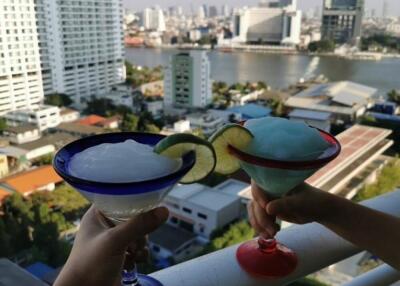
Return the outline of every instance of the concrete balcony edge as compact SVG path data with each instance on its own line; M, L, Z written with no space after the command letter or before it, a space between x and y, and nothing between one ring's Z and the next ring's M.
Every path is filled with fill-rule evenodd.
M299 264L295 272L288 276L282 279L257 279L249 275L241 269L236 260L236 250L238 245L188 261L152 274L152 276L157 279L165 286L202 286L206 285L211 286L223 285L238 286L272 286L285 285L290 282L296 280L356 254L362 251L322 226L315 223L302 226L292 226L280 232L277 237L279 241L285 244L296 252L299 260ZM397 191L363 202L364 205L383 212L400 217L400 191Z

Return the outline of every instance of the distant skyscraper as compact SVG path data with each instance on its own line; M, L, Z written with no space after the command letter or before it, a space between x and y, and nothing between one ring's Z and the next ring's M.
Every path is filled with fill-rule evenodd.
M314 13L313 15L314 19L320 19L321 17L321 8L320 6L316 6L314 9Z
M37 109L43 100L43 92L38 39L34 1L25 1L3 0L0 3L0 115L3 115L10 111L26 109Z
M323 18L322 31L323 39L327 39L335 41L337 43L343 43L356 42L360 39L361 35L362 22L364 7L364 0L324 0Z
M153 30L159 32L164 32L166 28L165 21L164 13L160 7L156 6L152 8L145 8L143 12L143 24L142 22L143 27L147 30Z
M123 9L122 0L108 0L96 2L92 0L68 1L36 0L37 19L40 42L40 48L44 88L46 94L53 92L64 93L72 97L76 106L80 106L92 97L110 90L113 85L124 82L125 78L123 37Z
M198 8L197 17L200 19L204 19L206 17L206 13L204 7L205 6L201 6Z
M207 9L209 9L207 4L204 4L202 5L205 17L208 17L209 15L209 10Z
M234 33L236 37L234 40L241 42L277 44L296 45L300 43L301 24L302 12L297 9L295 0L290 1L286 0L283 0L279 2L270 2L260 3L258 7L247 8L234 14Z
M182 6L178 6L177 8L177 12L178 16L182 16L184 14L183 11L183 7Z
M389 6L387 1L385 0L383 1L382 12L382 18L385 19L388 17Z
M222 15L225 17L229 17L230 15L230 13L229 6L225 4L222 6Z
M164 104L169 107L188 108L205 108L212 100L212 95L210 73L210 63L206 51L192 51L189 53L180 53L175 55L170 58L170 61L165 73L164 86Z
M218 15L218 10L216 6L210 6L209 9L209 16L210 18L217 17Z

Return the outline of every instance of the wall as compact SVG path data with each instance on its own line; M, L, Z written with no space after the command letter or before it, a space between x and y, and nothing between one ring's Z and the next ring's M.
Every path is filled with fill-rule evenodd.
M47 146L40 147L36 149L29 151L26 155L27 160L32 160L48 154L54 153L56 150L54 146L52 145L45 145Z

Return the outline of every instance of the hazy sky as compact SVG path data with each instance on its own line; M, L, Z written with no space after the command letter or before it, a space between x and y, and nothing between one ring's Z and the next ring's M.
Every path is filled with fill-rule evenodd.
M136 10L140 10L146 7L153 5L159 5L165 8L166 7L174 5L180 5L184 7L189 12L192 4L196 12L198 7L202 4L215 5L219 7L224 4L228 4L230 7L237 6L243 6L247 5L249 6L257 4L260 1L256 0L194 0L190 1L186 0L148 0L144 1L136 0L123 0L127 8L132 8ZM307 10L316 6L322 6L322 0L298 0L300 8L303 10ZM382 12L383 0L366 0L367 5L367 9L376 9L377 15L381 15ZM389 7L389 15L395 15L400 16L400 0L387 0Z

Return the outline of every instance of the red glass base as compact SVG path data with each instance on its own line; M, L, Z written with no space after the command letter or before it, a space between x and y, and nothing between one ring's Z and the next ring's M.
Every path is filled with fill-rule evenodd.
M254 240L244 243L238 249L236 254L238 262L245 271L251 275L266 278L280 278L288 275L295 270L298 262L296 254L284 245L277 243L275 239L270 239L268 240L260 238L258 241Z

